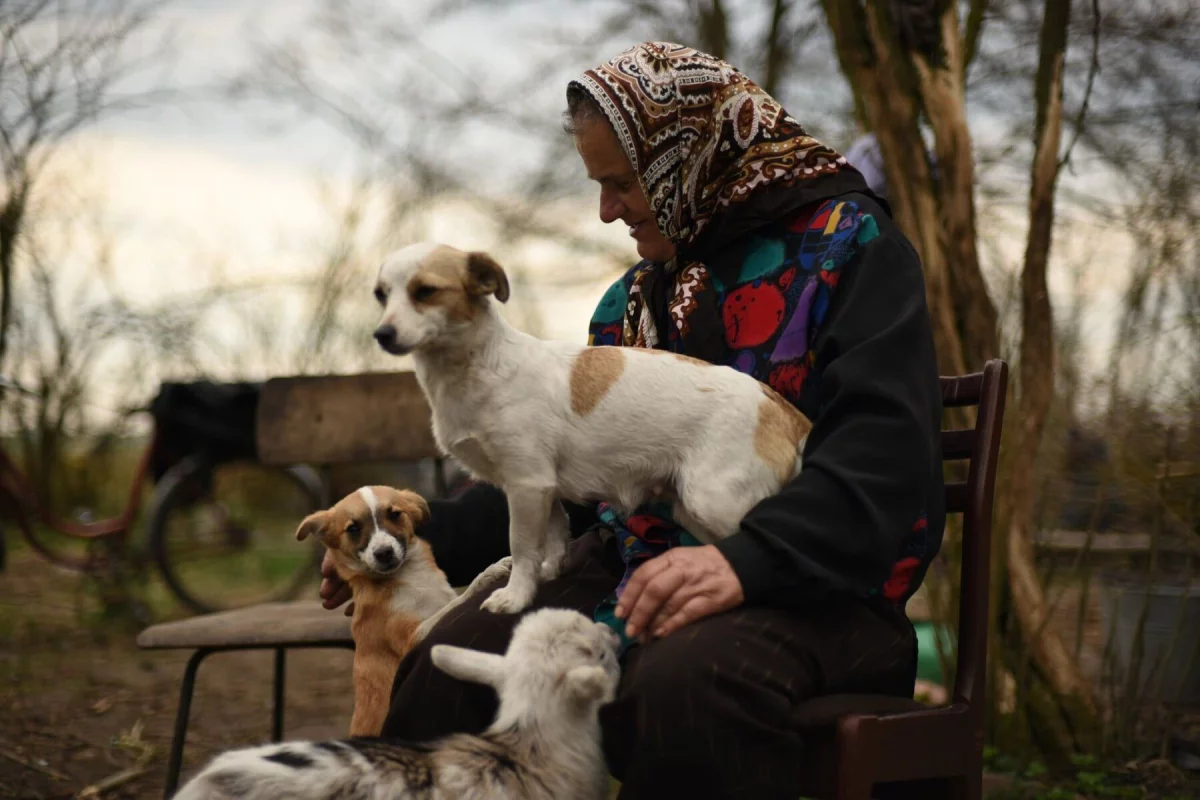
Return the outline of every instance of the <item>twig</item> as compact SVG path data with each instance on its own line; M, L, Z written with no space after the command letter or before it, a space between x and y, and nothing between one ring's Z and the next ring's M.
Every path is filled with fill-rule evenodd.
M111 775L82 789L75 797L79 800L93 800L108 791L139 777L148 771L148 758L139 759L139 763Z
M1074 147L1081 135L1096 75L1100 69L1099 57L1100 35L1100 13L1099 0L1092 0L1093 25L1092 38L1092 55L1084 94L1081 105L1070 140L1059 162L1058 169L1068 164L1070 156Z
M50 777L56 780L63 781L71 780L69 777L48 767L44 767L38 764L14 751L10 751L5 748L0 748L0 756L5 758L27 768L34 770Z

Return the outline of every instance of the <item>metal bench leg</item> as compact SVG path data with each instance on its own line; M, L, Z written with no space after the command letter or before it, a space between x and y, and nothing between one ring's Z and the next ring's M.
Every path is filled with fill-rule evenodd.
M164 799L171 798L177 787L182 764L182 757L186 736L197 668L202 660L215 650L201 648L195 651L187 662L181 688L180 699L175 722L174 735L169 756L167 773L164 791Z
M272 742L280 742L282 738L285 690L285 660L286 648L275 648L274 669L274 698L272 728Z

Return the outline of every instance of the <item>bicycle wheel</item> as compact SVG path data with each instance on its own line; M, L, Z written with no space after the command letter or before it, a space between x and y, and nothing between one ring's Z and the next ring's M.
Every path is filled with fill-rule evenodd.
M161 478L148 515L148 540L153 558L173 595L193 611L204 613L293 598L306 586L312 585L315 591L322 546L313 541L296 542L295 530L304 516L328 504L323 481L311 468L300 466L283 469L243 462L214 465L199 457L191 457L175 465Z

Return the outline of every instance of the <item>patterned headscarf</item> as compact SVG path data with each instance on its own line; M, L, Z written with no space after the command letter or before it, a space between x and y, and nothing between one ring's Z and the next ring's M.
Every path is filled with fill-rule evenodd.
M799 205L844 191L861 191L866 185L841 155L810 136L772 97L728 63L689 47L670 43L650 42L638 44L571 83L581 88L602 108L639 178L661 232L679 247L691 250L720 217L747 200L808 182L812 185ZM835 189L819 178L848 177Z
M635 46L572 82L595 101L610 123L637 174L661 233L676 245L677 255L672 262L650 270L638 290L629 297L626 344L655 347L665 320L654 318L656 308L661 315L662 273L692 268L740 235L810 203L850 191L869 191L863 178L840 155L811 137L772 97L728 63L689 47L664 42L647 42ZM717 355L699 342L700 355Z

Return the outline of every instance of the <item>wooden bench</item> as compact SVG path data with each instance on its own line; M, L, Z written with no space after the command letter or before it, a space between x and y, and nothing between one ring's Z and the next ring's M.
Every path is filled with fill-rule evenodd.
M1072 530L1046 530L1038 532L1034 540L1035 553L1039 561L1067 566L1082 562L1101 567L1126 567L1137 570L1144 569L1149 562L1152 550L1156 550L1160 563L1167 560L1180 565L1194 567L1200 563L1200 547L1188 538L1174 534L1164 534L1156 544L1149 533L1098 532L1090 534L1086 531Z
M280 466L302 463L325 469L342 464L413 462L428 458L435 459L435 495L446 494L445 466L437 452L430 425L430 409L412 372L332 376L272 378L263 385L257 412L257 451L261 463ZM349 620L341 612L325 610L317 599L288 603L270 603L151 626L140 633L136 642L141 649L193 651L184 670L163 796L170 798L178 785L197 669L203 660L214 653L247 650L274 650L272 741L281 741L283 733L286 652L290 649L353 648Z

